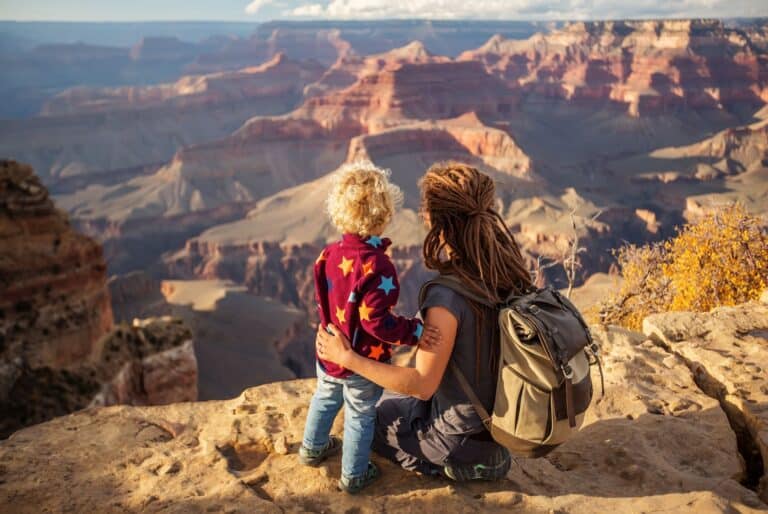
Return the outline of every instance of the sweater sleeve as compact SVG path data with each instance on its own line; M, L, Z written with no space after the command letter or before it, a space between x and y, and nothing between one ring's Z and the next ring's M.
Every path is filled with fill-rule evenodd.
M360 282L356 290L360 291L361 297L358 305L360 325L363 330L376 339L393 345L413 345L417 344L422 334L423 328L422 322L415 318L408 318L394 314L392 310L399 297L399 283L394 265L386 255L377 257L373 265L373 271L361 278Z
M325 267L327 255L327 249L323 249L316 261L314 267L314 275L315 297L318 313L319 322L322 327L326 327L329 322L329 315L327 279L325 271Z

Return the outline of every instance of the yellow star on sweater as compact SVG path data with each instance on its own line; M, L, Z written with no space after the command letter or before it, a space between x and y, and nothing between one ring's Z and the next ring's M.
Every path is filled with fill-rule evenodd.
M346 322L345 315L345 310L342 308L336 307L336 317L340 324L341 322L342 324Z
M368 307L364 300L359 308L360 320L363 321L370 321L370 317L371 311L372 313L374 309L370 307Z
M354 260L352 259L346 259L348 258L342 256L342 262L338 266L342 271L342 272L345 277L352 271Z
M372 260L368 262L363 264L363 268L362 268L364 276L366 276L369 274L373 273L374 264Z

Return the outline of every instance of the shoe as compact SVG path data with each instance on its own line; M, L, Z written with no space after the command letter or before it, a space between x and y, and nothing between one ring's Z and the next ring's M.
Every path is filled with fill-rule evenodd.
M299 450L299 459L302 464L310 466L317 466L321 463L328 457L338 453L342 446L342 441L338 437L331 435L327 443L324 448L317 450L311 450L307 448L302 444Z
M366 472L363 476L349 478L343 475L339 480L338 484L338 488L350 494L356 494L364 488L376 480L380 475L378 468L374 463L369 461Z
M511 456L506 450L498 452L487 464L453 464L449 462L445 465L443 470L446 476L455 481L468 481L472 480L495 481L502 479L506 476L511 467Z

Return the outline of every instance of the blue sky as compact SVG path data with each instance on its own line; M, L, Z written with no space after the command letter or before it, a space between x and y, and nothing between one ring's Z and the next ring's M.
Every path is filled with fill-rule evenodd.
M472 18L495 19L603 19L607 18L768 16L768 0L503 0L226 0L0 0L0 19L9 20L88 21L205 20L260 21L272 19L352 19L407 18L459 19Z

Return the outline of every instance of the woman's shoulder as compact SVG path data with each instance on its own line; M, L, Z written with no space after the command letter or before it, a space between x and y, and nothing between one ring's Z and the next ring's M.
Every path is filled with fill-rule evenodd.
M449 310L460 323L470 309L469 305L462 295L449 287L441 284L431 284L426 290L423 303L420 306L420 311L424 317L428 308L438 306L443 307Z

